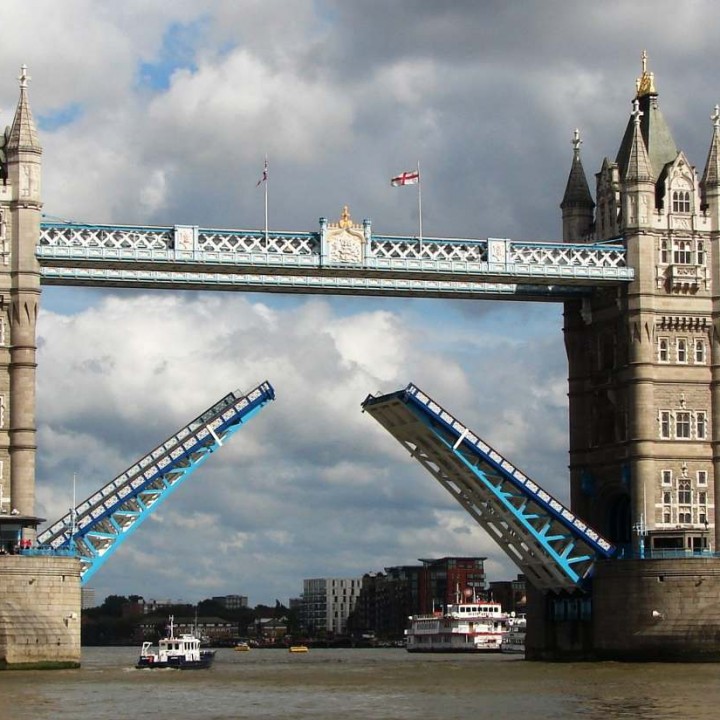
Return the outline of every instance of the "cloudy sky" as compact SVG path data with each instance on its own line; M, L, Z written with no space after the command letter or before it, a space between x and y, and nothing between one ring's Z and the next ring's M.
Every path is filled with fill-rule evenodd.
M711 135L710 113L720 98L717 37L720 7L714 0L620 2L435 0L125 0L121 4L89 0L3 0L0 7L0 127L12 122L21 63L29 66L31 104L44 148L44 211L48 217L86 222L262 228L263 193L255 187L268 154L270 227L277 230L316 230L321 215L335 221L346 203L355 221L368 217L379 234L415 234L418 223L415 189L389 187L390 176L422 163L424 235L556 240L562 236L559 207L571 162L573 129L580 128L584 166L591 181L606 155L614 160L628 118L643 49L647 49L662 108L678 144L702 173ZM350 577L423 558L457 554L486 556L489 580L511 579L517 570L453 500L359 406L369 393L395 391L412 380L563 501L568 496L566 368L559 305L212 293L143 292L45 288L38 334L38 514L54 521L70 507L74 473L80 498L90 494L227 392L270 379L278 395L134 534L91 582L100 599L111 592L195 601L215 594L244 593L252 605L300 595L303 577Z

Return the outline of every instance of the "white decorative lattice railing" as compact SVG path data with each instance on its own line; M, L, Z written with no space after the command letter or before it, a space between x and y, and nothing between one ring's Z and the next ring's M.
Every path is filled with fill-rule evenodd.
M488 292L480 284L506 285L512 295L515 284L526 287L516 295L562 299L573 288L630 282L635 272L627 266L625 248L619 244L580 244L521 242L508 239L428 238L371 235L369 220L361 226L332 224L322 219L319 232L272 232L199 228L194 226L154 227L95 225L71 223L43 223L36 252L45 284L110 284L154 286L155 281L168 286L186 285L230 288L257 284L261 274L263 289L288 287L287 275L297 275L293 290L332 292L343 286L343 291L352 292L345 279L354 277L357 294L431 294L450 297L457 296L457 283L469 284L468 297ZM252 283L231 281L230 276L246 273L255 277ZM383 288L369 281L384 277ZM429 281L435 283L432 290L421 288Z

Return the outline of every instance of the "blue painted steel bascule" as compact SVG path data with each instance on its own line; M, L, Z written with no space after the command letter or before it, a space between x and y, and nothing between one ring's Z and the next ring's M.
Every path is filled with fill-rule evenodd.
M410 384L403 390L380 396L368 396L361 406L405 447L416 460L431 473L488 533L523 572L534 586L543 591L561 592L583 588L590 576L595 559L611 557L616 549L611 544L414 385Z
M76 554L81 562L81 580L84 585L121 544L163 500L169 496L183 481L275 396L273 387L266 380L246 394L237 391L228 394L71 511L39 535L37 553L50 552Z

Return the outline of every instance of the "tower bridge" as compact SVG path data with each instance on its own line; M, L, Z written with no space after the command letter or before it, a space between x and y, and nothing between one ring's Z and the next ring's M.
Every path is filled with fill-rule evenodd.
M569 390L570 509L563 506L417 387L366 400L362 409L383 424L527 573L531 584L527 657L551 659L720 659L720 564L718 548L720 467L720 107L713 115L709 150L702 178L675 143L660 110L654 77L644 60L627 126L614 159L604 159L592 196L583 168L578 131L562 206L562 241L545 243L501 239L399 237L374 234L370 220L355 223L346 207L336 223L321 218L318 230L293 233L208 229L193 226L143 227L41 221L41 145L30 111L25 70L20 76L20 97L12 125L2 137L0 171L0 532L33 545L40 520L35 514L35 409L36 325L42 285L230 290L563 302ZM52 651L54 661L79 660L79 630L67 621L64 636L56 617L79 601L78 583L63 581L89 571L187 472L187 462L170 468L185 446L175 436L78 507L81 558L18 556L0 558L0 575L7 579L0 601L0 664L28 661L13 637L37 631L35 647L50 647L38 627L49 627L63 638ZM59 548L75 538L74 513L45 529L40 537ZM221 438L214 427L203 431L203 445L187 453L204 458ZM240 417L211 421L235 430ZM162 462L170 474L156 476Z

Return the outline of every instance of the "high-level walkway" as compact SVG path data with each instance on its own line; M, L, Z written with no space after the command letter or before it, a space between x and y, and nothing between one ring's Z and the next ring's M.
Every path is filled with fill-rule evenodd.
M207 229L191 226L157 227L96 225L64 222L43 222L36 254L41 266L41 282L46 285L74 285L117 287L235 290L292 293L314 293L418 297L526 299L558 301L587 294L599 286L623 284L633 280L635 271L627 266L625 247L616 243L588 244L521 242L508 239L430 238L374 235L368 220L359 225L353 224L346 210L339 223L330 223L321 218L318 232L277 232Z

